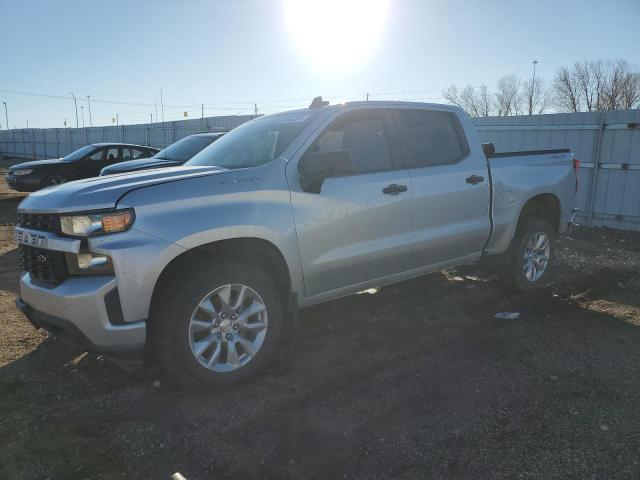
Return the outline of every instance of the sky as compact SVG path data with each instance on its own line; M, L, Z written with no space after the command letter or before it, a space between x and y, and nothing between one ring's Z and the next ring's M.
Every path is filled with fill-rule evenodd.
M585 59L624 59L640 67L640 51L637 34L640 23L640 0L526 0L286 0L94 1L0 0L0 101L7 102L10 127L53 127L76 126L73 93L78 100L79 125L89 125L87 94L91 99L92 125L111 125L116 114L121 125L161 120L160 90L163 98L165 120L200 117L203 103L205 116L253 113L255 103L262 114L306 106L319 94L333 102L370 98L442 102L441 92L448 84L493 86L502 75L514 74L530 79L534 60L538 61L536 75L550 82L557 68ZM0 104L0 127L6 128L4 106Z

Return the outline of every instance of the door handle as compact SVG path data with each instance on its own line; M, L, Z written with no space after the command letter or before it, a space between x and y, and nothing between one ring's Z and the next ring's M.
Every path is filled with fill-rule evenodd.
M484 177L482 176L472 175L466 178L466 182L470 184L475 185L484 181Z
M406 185L392 184L391 184L382 189L383 194L396 195L402 192L406 192L408 188L407 187Z

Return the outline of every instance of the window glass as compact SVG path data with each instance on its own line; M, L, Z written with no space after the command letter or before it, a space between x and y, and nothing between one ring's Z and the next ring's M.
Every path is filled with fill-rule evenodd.
M456 118L452 113L422 110L399 110L398 114L405 141L405 154L408 166L432 166L456 163L463 158L466 152L466 144L461 137Z
M122 161L126 161L134 159L135 157L133 156L132 149L128 148L122 148L122 158L121 156Z
M118 148L111 148L107 149L106 154L104 158L107 161L114 161L118 159Z
M98 149L98 150L87 158L90 160L101 160L104 152L104 149Z
M347 150L351 152L356 172L361 173L388 169L392 168L392 164L381 111L372 110L370 111L359 111L346 114L334 121L320 136L311 147L311 151L324 152Z
M134 159L145 158L149 156L148 152L146 151L141 150L133 148L134 149L130 149L132 155L132 159Z
M186 165L203 165L218 166L226 168L242 168L260 165L270 162L282 154L295 139L313 120L317 116L317 111L311 110L304 110L272 115L258 118L237 127L209 146L205 148L188 161Z
M188 160L213 142L215 138L207 136L197 136L195 135L186 137L178 141L162 150L155 155L155 158L159 158L167 160L185 161Z
M84 158L93 151L96 147L92 145L88 145L84 147L71 153L62 158L63 161L71 162L79 160Z

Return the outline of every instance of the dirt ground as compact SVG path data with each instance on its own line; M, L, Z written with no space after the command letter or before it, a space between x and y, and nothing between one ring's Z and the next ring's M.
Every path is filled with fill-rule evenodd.
M559 264L554 282L539 292L523 295L504 291L482 267L464 268L387 287L374 294L362 294L302 311L289 371L273 371L254 381L213 394L197 394L181 390L155 370L139 375L125 373L103 357L75 351L31 327L13 305L17 292L17 253L11 238L18 196L0 184L0 477L16 479L93 479L114 478L165 479L177 471L191 479L263 478L621 479L640 478L640 235L606 230L581 230L558 242ZM497 320L493 315L499 311L521 312L518 320Z

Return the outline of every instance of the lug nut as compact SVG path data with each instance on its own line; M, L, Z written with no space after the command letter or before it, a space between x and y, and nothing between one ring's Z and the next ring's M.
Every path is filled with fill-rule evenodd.
M216 320L214 323L214 327L218 327L220 323L220 322Z
M236 330L238 330L239 329L239 325L235 324L234 326L233 324L233 329Z
M231 340L232 339L232 335L231 334L227 334L226 337L227 340Z
M221 317L224 318L226 318L226 313L222 312L224 313L221 313Z
M233 320L237 319L237 315L236 314L232 314L231 317L232 321Z

